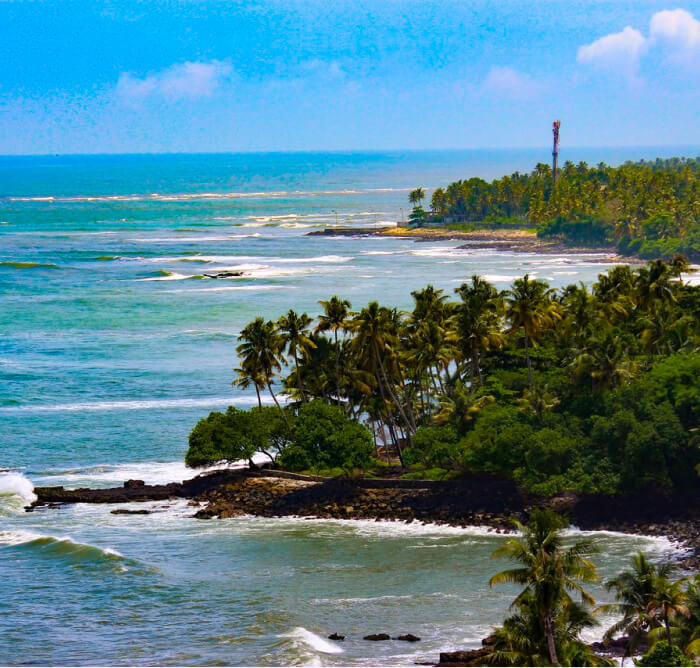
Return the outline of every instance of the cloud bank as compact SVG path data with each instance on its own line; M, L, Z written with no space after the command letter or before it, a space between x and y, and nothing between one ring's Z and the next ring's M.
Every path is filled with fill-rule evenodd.
M590 43L579 48L577 58L579 63L590 65L596 68L616 72L629 79L637 77L641 59L648 53L654 53L670 63L700 69L700 22L688 11L681 9L657 11L651 18L648 37L629 25L619 32L606 35Z

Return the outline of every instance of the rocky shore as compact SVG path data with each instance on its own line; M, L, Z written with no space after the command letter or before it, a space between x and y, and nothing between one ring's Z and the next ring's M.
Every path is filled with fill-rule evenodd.
M694 569L700 564L700 498L695 494L669 496L660 491L647 490L643 493L621 497L585 496L571 494L545 499L525 494L513 482L488 476L473 476L460 480L444 482L364 479L360 480L326 479L265 470L223 470L201 475L183 482L164 485L145 485L142 481L132 480L117 488L68 490L62 487L39 487L35 489L38 499L28 510L71 503L117 503L185 498L191 501L194 517L205 520L250 515L267 517L300 516L334 519L392 520L447 524L457 526L480 525L491 527L496 532L509 532L512 518L526 519L531 508L539 506L566 513L574 525L585 530L610 530L668 537L687 550L681 566Z
M534 231L522 229L485 229L469 231L455 230L440 227L422 228L406 228L398 227L366 228L353 228L349 227L331 228L309 232L306 236L326 236L387 237L409 239L419 242L452 241L465 241L466 243L457 248L467 250L495 250L515 252L546 254L588 254L593 253L604 254L604 262L631 262L631 258L620 256L614 247L576 247L567 245L557 240L538 238Z

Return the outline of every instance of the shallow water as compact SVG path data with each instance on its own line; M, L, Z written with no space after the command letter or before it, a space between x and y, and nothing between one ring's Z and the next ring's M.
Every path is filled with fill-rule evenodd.
M477 272L503 288L525 271L558 286L581 280L590 284L607 266L598 254L547 256L455 248L459 243L422 244L403 240L306 237L308 231L330 225L383 225L399 219L410 187L443 185L456 178L526 169L542 158L536 151L223 156L0 158L0 466L14 471L0 479L0 664L372 664L434 659L440 650L475 644L502 616L513 592L488 590L487 579L501 565L488 557L502 538L480 529L464 530L387 523L244 519L204 522L191 519L192 509L183 504L149 504L159 512L146 516L111 516L109 506L73 507L27 514L20 510L33 484L114 485L132 477L161 483L191 476L182 463L188 432L199 417L229 404L250 405L255 398L230 388L236 334L255 314L276 317L289 308L318 313L317 300L339 293L358 307L373 299L405 308L411 304L410 292L430 282L449 291ZM667 555L674 548L660 540L601 534L601 572L610 576L639 546ZM422 643L369 643L359 639L367 633L419 634ZM570 157L614 162L635 155L587 151ZM198 278L207 272L246 271L245 278L222 280ZM333 630L349 636L343 644L323 640Z

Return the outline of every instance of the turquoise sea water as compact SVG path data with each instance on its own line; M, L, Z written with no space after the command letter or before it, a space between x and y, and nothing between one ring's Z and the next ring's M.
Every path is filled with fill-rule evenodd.
M236 334L255 314L276 317L291 307L317 314L317 300L339 293L358 307L373 299L404 307L411 305L410 291L431 282L450 291L476 272L503 288L525 271L558 286L581 280L590 284L607 266L599 254L546 256L456 248L460 243L417 243L403 240L307 237L307 232L331 225L387 225L407 212L407 190L419 185L430 188L475 175L491 178L547 159L546 150L395 153L51 157L0 158L0 466L12 471L0 478L0 664L183 664L406 663L434 658L439 650L475 642L502 616L509 594L488 592L485 581L496 566L487 556L501 538L480 530L451 530L387 524L245 519L203 523L190 519L191 509L177 503L146 517L113 516L106 507L77 507L26 514L20 509L33 484L106 485L137 477L149 482L179 480L190 475L181 462L193 422L214 408L252 403L253 397L231 389ZM651 539L601 535L604 568L613 572L630 550L644 544L661 554L672 546ZM691 149L577 150L564 158L593 162L697 153ZM416 633L426 639L417 645L369 643L352 638L341 646L325 645L320 638L335 630L356 636L379 631ZM225 270L244 270L243 278L219 280L201 276Z

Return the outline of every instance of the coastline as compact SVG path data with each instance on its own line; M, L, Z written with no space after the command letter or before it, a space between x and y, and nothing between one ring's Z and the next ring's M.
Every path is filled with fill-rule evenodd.
M397 227L365 228L338 227L309 232L306 236L367 237L383 237L412 240L418 242L461 241L468 242L457 248L467 250L489 250L544 254L596 254L604 256L595 261L635 263L643 261L634 256L623 256L612 246L597 247L577 246L570 246L557 240L539 238L534 231L525 229L480 229L469 231L452 230L438 227L424 228L405 228Z
M37 500L26 509L55 508L74 503L124 503L185 498L193 509L193 517L201 520L222 519L240 516L281 517L299 516L328 519L416 522L460 527L485 526L497 533L510 533L513 517L524 521L534 507L546 507L568 515L573 525L582 530L608 531L668 538L685 552L678 564L685 569L697 569L700 565L700 500L691 494L670 496L649 490L622 497L590 496L567 494L550 498L535 497L524 493L511 481L481 475L453 481L431 481L388 479L337 479L286 473L282 471L227 469L202 474L184 482L161 485L145 485L141 480L128 480L120 487L93 489L88 488L36 487ZM113 514L144 514L148 512L116 509Z

